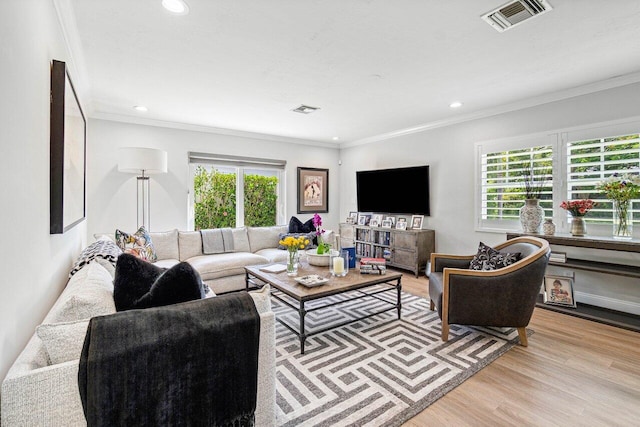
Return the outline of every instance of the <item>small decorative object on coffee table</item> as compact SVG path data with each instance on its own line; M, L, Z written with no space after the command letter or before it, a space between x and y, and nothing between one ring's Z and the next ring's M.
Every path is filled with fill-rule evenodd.
M333 276L342 277L346 276L348 272L349 266L349 255L348 251L344 250L339 251L337 250L332 250L331 253L330 267L330 271Z

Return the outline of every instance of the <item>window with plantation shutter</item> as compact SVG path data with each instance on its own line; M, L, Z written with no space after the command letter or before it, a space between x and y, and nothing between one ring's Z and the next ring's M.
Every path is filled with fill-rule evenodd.
M480 223L482 227L511 229L519 227L519 210L523 205L526 197L525 188L527 179L539 193L540 205L545 211L545 215L552 215L553 205L552 190L553 186L552 175L552 163L553 145L543 145L516 149L487 152L480 155Z
M598 224L612 223L613 213L612 201L607 199L604 194L596 189L597 184L614 174L636 173L640 172L640 135L637 133L624 135L568 142L566 151L567 161L567 196L568 200L585 199L591 199L597 202L596 207L584 218L587 222ZM640 201L634 200L631 206L634 222L640 221Z

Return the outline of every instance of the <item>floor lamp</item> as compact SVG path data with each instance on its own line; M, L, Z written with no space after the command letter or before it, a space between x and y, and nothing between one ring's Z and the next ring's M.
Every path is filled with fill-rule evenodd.
M137 227L144 226L147 231L150 231L150 192L149 175L156 173L167 173L167 152L161 150L149 148L129 147L119 148L118 157L118 172L133 173L138 174L137 179Z

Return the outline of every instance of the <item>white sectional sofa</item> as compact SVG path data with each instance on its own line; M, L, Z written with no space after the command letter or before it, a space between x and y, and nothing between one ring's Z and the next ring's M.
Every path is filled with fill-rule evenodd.
M86 426L78 388L78 362L88 322L91 317L116 313L113 297L113 271L97 260L86 265L72 276L64 290L9 371L2 384L1 399L1 425L5 427L16 426ZM234 229L234 252L203 255L200 232L184 232L176 230L150 234L158 256L157 266L168 267L185 260L192 264L200 273L204 280L217 294L245 288L244 266L284 260L287 251L277 249L279 234L286 232L287 226ZM268 287L251 294L260 317L260 326L256 426L275 426L275 318L271 308Z
M287 233L289 226L285 226L233 228L233 251L213 254L204 254L203 249L202 234L198 231L185 231L173 230L165 232L149 232L158 259L154 264L160 267L170 267L182 261L190 263L199 273L203 281L217 294L240 290L245 288L245 266L265 264L276 262L286 262L287 250L277 249L281 234Z

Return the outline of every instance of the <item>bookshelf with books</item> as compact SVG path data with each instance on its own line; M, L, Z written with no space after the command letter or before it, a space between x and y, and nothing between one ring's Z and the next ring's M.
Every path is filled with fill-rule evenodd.
M431 254L435 249L435 230L419 229L404 230L358 225L353 225L357 258L384 258L388 267L389 266L412 271L416 277L425 272L426 266Z

